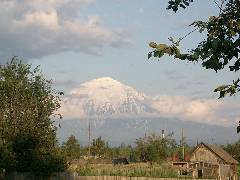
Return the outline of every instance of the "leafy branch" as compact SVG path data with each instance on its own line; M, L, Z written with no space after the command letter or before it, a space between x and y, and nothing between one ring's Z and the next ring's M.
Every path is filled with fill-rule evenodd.
M193 0L172 0L168 2L168 6L167 8L168 10L171 9L175 12L177 12L179 8L180 7L184 9L190 5L191 2L192 4Z
M169 38L171 44L169 45L160 43L150 42L149 45L153 50L148 53L148 60L152 57L159 58L163 57L165 54L171 56L172 56L176 59L191 61L192 62L201 61L202 66L207 69L212 69L216 72L223 69L228 65L230 71L237 72L240 68L240 25L240 0L221 0L221 4L219 4L214 0L220 10L220 14L217 16L210 16L207 22L201 21L194 21L190 26L194 27L194 30L191 31L177 41L174 41L173 38ZM180 42L191 34L196 31L200 32L198 33L207 32L207 37L203 41L199 43L197 47L193 49L186 53L181 53L179 46ZM238 87L239 80L235 80L232 85L223 85L216 88L214 92L219 92L220 94L219 98L225 97L228 93L231 96L239 92L239 85ZM178 9L178 7L185 8L194 0L171 0L167 9L172 9L175 13Z

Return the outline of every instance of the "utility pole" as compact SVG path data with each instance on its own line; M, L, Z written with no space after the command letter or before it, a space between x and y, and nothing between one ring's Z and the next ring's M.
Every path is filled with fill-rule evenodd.
M91 131L90 119L89 117L88 131L88 160L90 158L90 154L91 154L90 150L91 142L91 135L90 131Z
M182 139L181 137L182 141L181 139L182 151L183 161L186 159L184 158L185 156L184 141L184 136L183 127L182 129L182 134L181 132Z

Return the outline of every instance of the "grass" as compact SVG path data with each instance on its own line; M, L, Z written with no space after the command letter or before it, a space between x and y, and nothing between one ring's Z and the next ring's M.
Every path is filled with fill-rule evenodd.
M237 168L237 176L240 177L240 165L238 165Z
M156 165L152 166L142 163L137 163L139 164L121 165L114 166L110 164L99 165L93 164L85 164L87 165L77 167L76 170L79 176L116 176L137 177L145 177L166 178L177 178L178 176L176 170L166 165Z

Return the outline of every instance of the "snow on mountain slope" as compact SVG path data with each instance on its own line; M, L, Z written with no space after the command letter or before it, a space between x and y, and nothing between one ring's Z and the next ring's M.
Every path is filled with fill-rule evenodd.
M149 97L144 94L139 92L131 87L128 86L121 83L120 82L109 77L103 77L86 82L81 84L70 92L63 105L62 111L65 116L71 116L72 118L81 116L84 117L110 117L108 116L115 117L140 115L144 116L153 114L157 112L154 108L151 107L151 102Z
M66 120L73 119L95 118L96 121L103 123L100 119L113 118L131 118L135 117L137 119L142 118L157 117L177 119L184 121L190 121L223 126L231 126L235 124L239 121L240 113L236 110L240 107L239 103L231 101L217 101L213 98L193 98L186 96L179 96L161 95L153 97L143 94L131 87L109 77L103 77L86 82L71 90L65 98L59 113L61 113ZM231 111L238 112L233 116Z

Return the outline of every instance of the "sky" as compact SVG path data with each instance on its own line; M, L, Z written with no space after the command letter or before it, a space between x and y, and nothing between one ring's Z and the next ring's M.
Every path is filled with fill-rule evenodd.
M43 73L48 79L52 79L55 88L63 91L67 94L75 87L81 83L100 77L110 77L149 95L165 97L174 106L188 107L189 103L197 109L201 108L205 111L196 112L197 118L208 118L209 113L202 117L202 112L214 111L214 122L224 114L229 121L229 126L235 126L239 118L239 97L229 97L222 100L217 100L218 94L213 93L214 88L222 84L228 84L238 77L238 74L228 72L228 69L218 72L203 69L199 63L191 63L179 61L167 56L160 59L147 59L147 53L152 50L148 47L148 42L169 43L168 37L180 38L192 30L189 26L194 20L207 20L210 15L217 15L218 11L215 4L205 0L194 2L191 7L175 13L166 9L168 0L67 0L31 0L0 0L0 62L4 63L13 56L17 56L34 66L40 65ZM192 48L206 36L195 32L183 40L181 44L182 52ZM177 98L179 103L174 104ZM209 118L206 122L213 120Z

